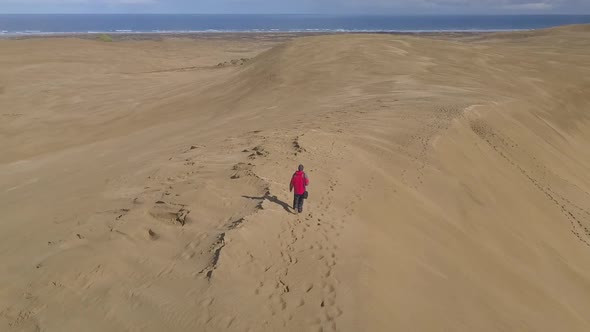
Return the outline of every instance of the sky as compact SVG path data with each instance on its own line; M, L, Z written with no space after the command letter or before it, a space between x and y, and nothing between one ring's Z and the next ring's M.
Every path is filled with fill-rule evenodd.
M0 13L234 13L239 14L266 13L341 14L590 14L590 0L0 0Z

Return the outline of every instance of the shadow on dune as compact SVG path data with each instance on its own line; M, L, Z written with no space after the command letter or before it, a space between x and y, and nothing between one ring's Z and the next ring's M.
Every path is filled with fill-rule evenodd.
M277 196L272 196L268 193L261 197L243 196L242 197L253 200L267 200L271 202L281 206L286 211L290 213L292 213L290 209L290 205L289 204L285 202L280 200Z

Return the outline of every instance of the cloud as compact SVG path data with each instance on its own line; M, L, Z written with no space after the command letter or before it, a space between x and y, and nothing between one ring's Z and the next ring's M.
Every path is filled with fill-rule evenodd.
M0 13L5 12L32 13L69 13L82 12L95 13L124 10L129 11L134 11L134 8L147 7L157 5L161 0L0 0ZM173 3L177 0L172 0L169 2Z
M549 3L538 2L536 3L529 3L515 4L507 5L503 6L503 8L513 10L526 10L539 11L550 10L554 8L554 5Z
M165 12L188 13L338 13L361 14L365 13L380 14L396 14L403 13L426 14L461 14L470 13L491 14L516 13L590 13L590 0L0 0L0 12L8 10L26 12L34 11L49 12Z
M113 5L143 4L150 3L156 3L158 0L0 0L0 5L5 4L12 4L35 5L52 5L56 6L73 5L81 4L90 5L102 5L106 4Z
M520 0L426 0L429 4L440 7L452 7L457 8L461 7L466 8L478 8L499 9L530 10L545 10L553 8L560 5L565 1L561 0L548 0L542 1Z

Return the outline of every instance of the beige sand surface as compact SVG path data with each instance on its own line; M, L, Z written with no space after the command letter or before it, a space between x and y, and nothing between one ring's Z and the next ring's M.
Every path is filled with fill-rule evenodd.
M457 39L385 35L331 35L282 40L242 38L140 40L109 43L75 39L0 40L0 331L590 331L590 27L579 26L527 33L498 34ZM288 181L297 164L304 163L312 184L303 215L290 214ZM216 66L221 62L251 57L245 64Z

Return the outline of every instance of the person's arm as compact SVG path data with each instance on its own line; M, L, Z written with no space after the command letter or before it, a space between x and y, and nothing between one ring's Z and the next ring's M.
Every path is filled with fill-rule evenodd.
M293 186L294 176L292 176L292 178L290 182L290 192L294 191L293 190L294 184Z
M307 187L309 184L309 178L308 178L306 173L304 173L304 185Z

